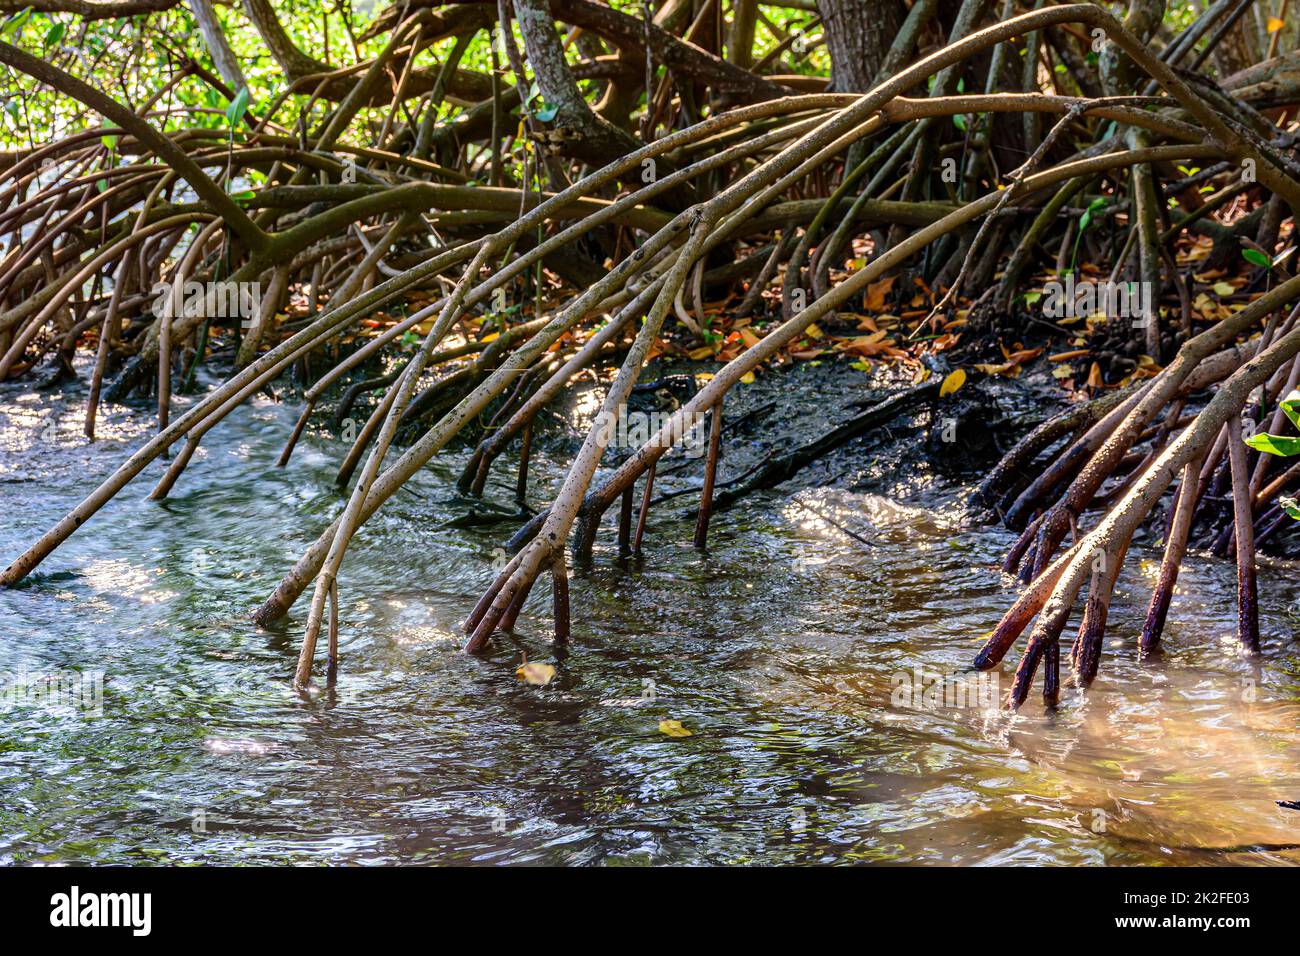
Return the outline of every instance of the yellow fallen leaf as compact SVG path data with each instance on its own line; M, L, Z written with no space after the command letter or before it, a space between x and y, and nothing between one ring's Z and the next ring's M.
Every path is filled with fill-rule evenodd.
M495 340L500 336L500 332L496 331L484 336L479 342L483 344L489 343Z
M990 364L977 364L973 367L987 375L998 375L1010 378L1018 378L1024 367L1015 362L1007 362L998 365Z
M1220 281L1216 283L1212 286L1212 290L1219 296L1227 296L1232 294L1236 291L1233 286L1227 282Z
M814 339L821 338L824 334L822 330L815 323L811 323L805 330L804 334L807 338Z
M939 397L944 397L950 394L954 393L964 385L967 377L966 372L962 369L958 368L949 374L944 380L940 388Z
M550 664L531 662L526 662L516 669L516 676L521 680L531 685L538 686L544 686L554 679L556 672L556 668Z
M1269 17L1267 20L1267 32L1270 34L1276 33L1282 30L1285 25L1284 21L1276 17Z
M740 377L739 381L743 384L752 384L755 380L755 375L751 370Z
M689 358L697 361L712 357L714 353L713 346L703 346L692 350L688 354Z
M659 731L664 734L671 737L678 738L688 737L692 735L692 732L684 727L679 720L661 720L659 723Z

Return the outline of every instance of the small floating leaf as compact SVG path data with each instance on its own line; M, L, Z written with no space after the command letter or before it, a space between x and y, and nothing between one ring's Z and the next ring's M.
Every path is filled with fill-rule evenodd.
M526 662L516 669L516 676L522 681L534 686L544 686L554 679L556 672L556 668L549 664L533 662Z
M659 721L659 731L668 736L676 738L682 738L691 736L692 732L684 727L679 720L666 720Z

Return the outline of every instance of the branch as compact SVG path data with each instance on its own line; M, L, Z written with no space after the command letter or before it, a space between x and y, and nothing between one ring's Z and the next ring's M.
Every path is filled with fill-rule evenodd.
M36 58L9 44L0 41L0 62L29 75L48 86L81 102L131 134L189 183L202 200L207 202L250 249L260 250L270 239L227 194L223 189L210 179L184 151L133 112L99 91L52 65Z
M730 93L745 101L753 102L779 98L792 92L785 86L741 68L653 24L649 28L649 43L656 63L664 64L676 75L713 86L717 91ZM591 0L551 0L550 7L556 19L599 35L621 49L635 61L644 61L647 30L642 20ZM374 22L362 37L369 37L396 27L403 12L407 15L420 8L446 6L436 0L410 0L403 6L388 7ZM464 4L447 6L446 13L482 4L495 4L495 0L471 0Z
M180 0L0 0L0 14L12 14L29 8L35 13L72 13L88 21L131 16L147 13L164 11L179 5Z

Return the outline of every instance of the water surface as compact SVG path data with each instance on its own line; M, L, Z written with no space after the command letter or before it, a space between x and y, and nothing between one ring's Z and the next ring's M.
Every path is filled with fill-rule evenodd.
M1265 657L1258 666L1242 660L1233 644L1233 568L1199 555L1186 562L1160 659L1139 664L1134 647L1158 553L1136 546L1117 594L1099 680L1086 696L1069 687L1056 713L1033 697L1018 716L972 706L904 707L897 692L921 672L969 678L968 662L1017 590L997 569L1009 534L971 522L959 484L856 443L789 484L715 517L708 554L694 551L683 499L652 514L643 560L620 563L606 530L591 568L572 580L573 643L565 650L550 643L549 589L539 585L515 630L479 659L462 655L460 623L489 580L509 526L467 529L450 525L469 509L452 484L466 452L454 450L391 500L355 541L342 571L342 666L336 686L304 698L289 686L307 602L272 630L252 626L247 615L343 503L332 482L343 443L325 433L307 435L287 470L273 467L298 406L260 398L214 430L166 503L145 501L157 463L41 566L22 589L0 591L0 670L10 677L103 673L102 715L25 700L0 703L0 863L442 863L659 864L828 863L1289 864L1300 860L1300 814L1274 802L1300 799L1300 669L1293 626L1300 597L1297 568L1276 564L1260 571ZM6 562L107 475L154 427L142 410L108 409L94 445L82 439L79 399L12 389L0 393L0 550ZM544 504L565 463L554 446L537 451L531 501ZM526 686L514 674L523 653L558 670L549 686ZM513 474L497 468L489 497L509 502ZM679 720L691 737L661 734L660 721ZM802 428L834 418L815 405ZM734 446L763 448L741 428ZM997 674L1008 687L1015 653ZM868 546L824 518L871 540Z

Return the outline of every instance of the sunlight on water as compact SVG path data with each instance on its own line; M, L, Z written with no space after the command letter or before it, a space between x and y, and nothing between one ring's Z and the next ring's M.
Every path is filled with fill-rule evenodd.
M0 861L735 863L836 862L1205 864L1300 862L1300 814L1275 804L1300 797L1300 659L1294 652L1297 569L1282 562L1261 569L1265 658L1251 665L1233 647L1233 568L1196 555L1184 567L1161 657L1139 663L1135 647L1156 554L1136 548L1118 590L1100 676L1087 696L1068 686L1054 714L1033 697L1018 716L991 707L1009 687L1016 653L989 675L975 675L969 661L1017 589L997 568L1010 535L971 524L953 487L931 472L902 472L900 462L861 453L715 517L707 557L693 550L682 498L652 513L643 561L621 565L606 532L591 570L574 572L574 640L567 650L550 643L549 591L538 587L512 635L479 660L460 654L462 620L493 575L493 555L510 527L465 530L448 525L469 507L453 490L462 450L418 476L357 538L342 572L340 680L303 697L289 687L305 610L263 631L247 615L344 502L332 485L340 442L309 433L286 470L272 467L299 409L261 399L215 429L167 502L144 501L158 462L16 590L0 592L0 673L38 673L62 691L102 671L102 716L91 715L71 696L56 708L10 693L0 706ZM0 470L7 518L0 533L6 560L65 511L154 427L147 414L110 409L92 446L80 436L80 406L0 394ZM535 504L557 487L561 456L534 448ZM527 686L514 675L522 656L557 668L546 687ZM488 491L508 502L514 474L500 468ZM690 737L661 732L661 721L679 721Z

